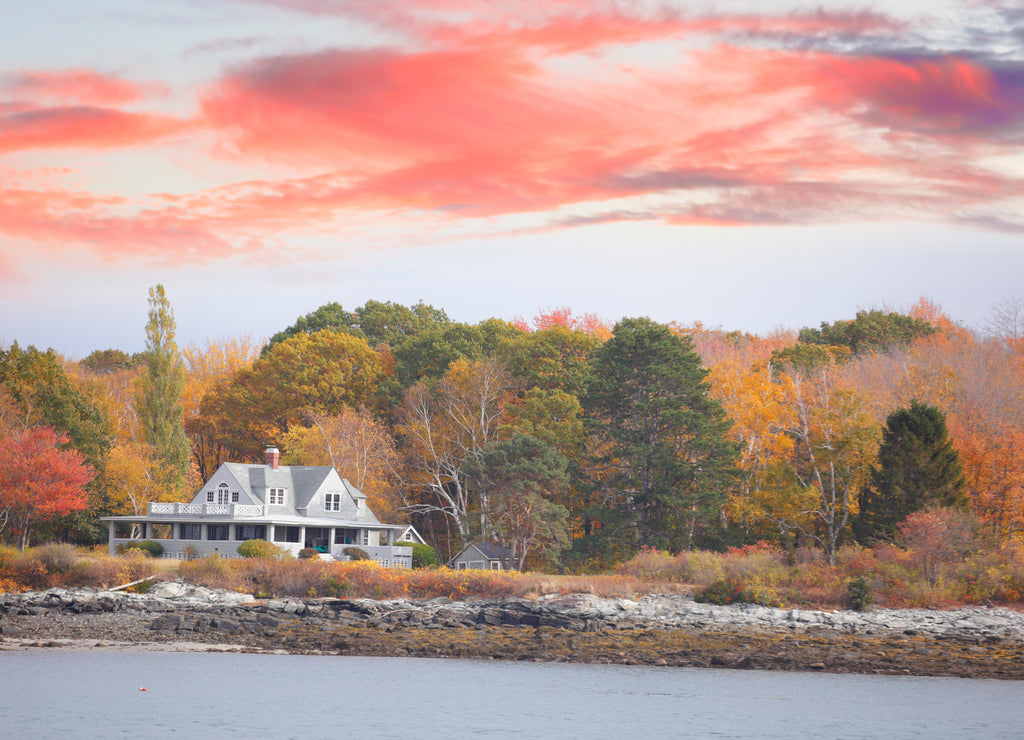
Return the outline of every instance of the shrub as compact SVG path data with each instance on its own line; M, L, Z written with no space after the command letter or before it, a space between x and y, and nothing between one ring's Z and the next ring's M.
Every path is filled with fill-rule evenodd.
M695 601L702 603L709 603L719 605L727 605L735 603L743 603L749 601L742 584L736 577L727 577L716 581L696 592L693 597Z
M343 549L343 553L349 557L351 561L358 561L371 560L370 556L363 549L356 547L347 547Z
M184 581L211 588L234 588L235 584L229 572L228 561L216 555L206 556L181 563L178 567L178 574Z
M68 586L101 586L106 587L115 583L119 559L105 555L84 557L75 562L64 576L64 583Z
M78 550L75 546L68 544L47 544L34 549L33 556L43 563L50 574L66 574L80 558Z
M428 545L405 541L395 542L396 546L401 546L412 547L413 551L412 556L412 568L418 568L437 567L437 557L434 548Z
M151 567L146 562L150 557L148 551L141 548L129 548L122 557L118 559L116 575L116 580L120 583L126 583L137 580L147 574Z
M298 558L302 560L319 560L319 552L314 548L309 547L305 547L300 550L298 554Z
M142 551L152 557L161 557L164 552L164 548L160 543L148 540L143 541L132 541L118 546L117 549L118 554L125 554L132 550Z
M262 539L254 539L243 542L237 549L238 554L245 558L265 558L282 559L290 556L288 551L272 543Z
M676 558L680 569L680 575L683 581L693 584L701 588L707 588L723 579L725 575L722 562L722 557L716 553L701 551L681 552Z
M898 527L900 542L907 547L913 564L918 567L931 586L937 585L948 569L947 564L961 560L973 548L975 523L969 515L959 510L950 508L933 508L911 513Z
M30 555L25 555L14 562L14 580L22 586L35 591L51 587L53 579L43 562Z
M340 581L335 577L331 576L327 581L323 588L323 592L325 596L334 597L344 597L350 591L351 587L347 581Z
M629 560L617 566L616 571L619 575L628 576L649 581L659 581L676 582L681 577L679 560L668 553L660 551L654 548L642 547L639 552Z
M872 599L870 584L864 576L858 576L848 580L846 584L850 608L857 611L865 611L871 603Z

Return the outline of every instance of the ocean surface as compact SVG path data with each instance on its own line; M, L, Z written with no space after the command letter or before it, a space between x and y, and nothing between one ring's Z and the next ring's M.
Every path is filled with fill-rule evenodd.
M236 654L128 652L96 648L88 650L42 649L0 652L0 738L403 738L613 738L629 740L640 738L1017 738L1024 737L1024 682L967 679L872 676L651 667L386 658Z

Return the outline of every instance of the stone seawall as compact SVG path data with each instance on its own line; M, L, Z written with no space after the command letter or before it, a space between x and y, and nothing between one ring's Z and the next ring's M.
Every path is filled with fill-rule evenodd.
M862 612L776 609L747 604L726 607L701 604L681 595L650 595L632 599L605 599L587 594L542 597L534 600L516 598L453 600L282 599L256 600L250 596L165 582L144 595L93 589L53 589L42 592L0 595L1 647L54 643L61 639L112 641L140 645L182 642L236 645L237 649L363 655L403 655L614 663L1024 678L1024 614L1010 609L977 607L952 610L873 610Z

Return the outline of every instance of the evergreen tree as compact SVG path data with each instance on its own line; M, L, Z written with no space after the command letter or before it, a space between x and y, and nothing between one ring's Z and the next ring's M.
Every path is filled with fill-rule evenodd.
M691 548L701 527L716 520L736 471L737 447L726 438L730 425L719 403L710 398L702 364L689 339L678 336L667 327L642 317L622 320L615 328L613 336L593 353L593 376L583 400L588 422L605 451L602 487L606 502L596 514L603 523L598 536L609 539L620 557L641 546L677 549Z
M888 416L878 454L878 464L872 471L868 485L859 496L860 512L854 528L858 541L865 544L874 541L891 541L895 535L897 525L912 513L928 507L966 506L965 483L958 454L949 439L944 415L938 408L912 400L909 408L896 409Z
M877 310L858 312L853 320L836 321L832 324L822 322L820 329L804 328L799 332L799 342L805 344L815 344L848 347L853 354L874 351L885 351L893 347L905 346L919 338L929 336L938 330L926 321L893 312L887 313Z
M186 379L184 362L175 341L175 324L173 313L162 285L157 285L149 290L149 307L144 358L146 372L140 379L136 400L136 407L142 438L154 448L155 453L164 464L168 485L175 489L182 489L189 464L190 445L183 427L183 414L182 395Z

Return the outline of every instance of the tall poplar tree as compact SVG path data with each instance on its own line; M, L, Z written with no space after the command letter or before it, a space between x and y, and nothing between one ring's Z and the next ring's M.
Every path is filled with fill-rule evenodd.
M645 318L627 318L616 325L613 336L593 353L593 376L584 399L586 420L604 450L603 511L595 513L604 521L599 536L610 540L620 557L643 545L678 550L692 547L700 528L716 521L736 473L737 446L726 438L730 424L720 404L708 395L707 373L689 339L675 335L668 327Z
M176 326L172 310L162 284L149 289L149 307L144 358L146 372L140 379L136 400L136 407L142 438L152 446L166 473L168 486L177 490L182 490L189 463L190 445L183 427L183 409L182 396L186 378L184 362L175 340Z

